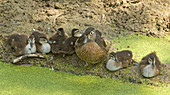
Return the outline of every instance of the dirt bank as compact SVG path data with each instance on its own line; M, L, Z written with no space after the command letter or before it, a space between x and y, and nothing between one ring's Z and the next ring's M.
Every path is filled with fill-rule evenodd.
M53 34L54 30L53 27L59 28L63 26L66 32L70 33L71 29L75 27L80 29L82 32L86 27L92 26L111 36L120 35L125 35L131 33L139 33L146 34L154 36L162 37L169 32L170 26L170 0L73 0L17 0L0 0L0 31L1 35L6 35L17 32L21 32L28 33L32 32L33 27L34 28L41 31L46 33L49 35ZM60 16L56 18L57 15L61 15Z

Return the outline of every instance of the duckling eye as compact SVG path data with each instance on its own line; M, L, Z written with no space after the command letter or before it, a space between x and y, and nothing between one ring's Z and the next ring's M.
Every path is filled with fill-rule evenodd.
M90 34L91 35L95 32L91 31Z
M76 30L75 33L78 33L79 31L80 30Z
M115 59L115 58L111 53L110 57L111 59Z
M42 40L47 43L47 40L45 39Z

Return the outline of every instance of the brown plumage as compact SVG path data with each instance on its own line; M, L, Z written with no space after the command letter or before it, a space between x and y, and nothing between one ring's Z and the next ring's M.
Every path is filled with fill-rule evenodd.
M133 55L131 51L127 50L122 50L124 51L119 51L115 53L114 52L110 53L114 56L116 62L120 63L121 62L122 63L122 67L128 67L130 63L131 64L132 63L132 59Z
M141 60L139 65L141 74L145 77L151 77L155 76L159 74L161 70L160 69L161 61L160 63L158 56L157 58L156 52L153 52L149 54L142 58L142 60Z
M34 38L35 37L30 36L28 39L28 36L24 34L13 34L9 36L7 40L7 42L11 45L12 49L13 47L15 51L14 55L17 56L19 56L25 54L35 53L36 51L36 49L34 41L35 41Z
M95 42L88 42L80 48L76 48L76 52L79 57L79 58L88 63L90 63L94 64L100 62L105 56L106 58L107 52L108 51L101 49L103 48L100 48L98 44Z
M57 31L57 33L56 33L52 36L51 36L49 40L51 41L51 49L52 53L56 54L60 53L60 52L63 47L61 46L63 46L63 42L68 38L67 34L65 33L63 28L59 28Z
M94 31L96 32L96 36L95 41L102 49L105 49L107 46L102 36L102 33L98 30Z
M110 53L109 60L107 61L106 68L111 71L115 71L120 69L123 68L128 67L131 62L132 62L132 58L133 56L131 51L127 50L122 50L124 51L120 51L115 53L114 52Z
M94 64L99 62L105 58L106 57L109 50L109 48L102 48L95 42L96 36L93 36L97 34L96 33L92 31L95 29L91 27L87 29L86 28L85 32L76 42L75 50L77 55L78 55L79 58L87 63ZM111 46L106 46L109 47Z
M60 53L65 54L73 54L75 52L75 48L74 48L76 40L81 36L81 35L78 29L74 28L73 30L72 28L71 34L73 35L64 41L62 46L63 48L62 47Z

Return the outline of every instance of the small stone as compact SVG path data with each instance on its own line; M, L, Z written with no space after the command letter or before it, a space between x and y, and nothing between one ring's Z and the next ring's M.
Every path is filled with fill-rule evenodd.
M63 7L61 4L57 3L55 3L54 6L55 9L62 9Z

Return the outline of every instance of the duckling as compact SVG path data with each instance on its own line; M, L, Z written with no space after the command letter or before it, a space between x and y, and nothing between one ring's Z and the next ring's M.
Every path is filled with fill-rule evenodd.
M13 49L14 47L15 53L14 54L15 56L19 56L25 54L29 54L37 52L36 51L35 40L34 36L30 36L28 39L28 36L24 34L13 34L9 36L7 40L9 44L10 44Z
M31 34L31 35L35 36L35 40L36 46L37 51L43 53L43 54L48 53L52 50L51 49L50 43L51 43L48 39L46 35L44 33L36 32L36 31Z
M96 38L95 41L101 48L105 49L107 46L102 36L102 34L99 30L95 30L96 34Z
M75 48L74 48L76 40L81 36L81 34L78 29L75 28L71 30L73 31L71 32L72 36L67 39L63 42L63 47L61 51L60 52L60 53L67 54L73 54L75 52Z
M106 68L111 71L115 71L121 69L121 68L125 68L129 66L129 62L130 64L132 62L132 58L133 56L131 51L127 50L124 50L119 52L113 53L115 52L110 53L109 59L106 65Z
M160 63L158 56L157 58L156 52L153 52L149 54L142 58L142 59L139 64L140 71L143 76L146 77L153 77L159 74L161 70L160 69L161 61Z
M89 64L95 64L99 62L104 59L107 55L108 52L111 45L109 47L107 46L106 48L102 48L95 42L96 36L97 35L96 32L93 32L94 28L90 27L89 28L88 27L80 38L79 37L75 44L75 50L78 57L82 60L86 62L86 66L89 62Z
M51 42L45 38L40 38L39 43L41 44L40 47L41 50L40 50L43 54L48 53L51 51L51 47L50 44Z
M122 63L123 62L119 62L119 63L115 61L115 58L113 53L110 53L108 63L107 61L106 68L110 71L115 71L120 69L123 68Z
M28 39L28 43L25 48L25 54L29 54L36 53L36 49L35 38L33 35L30 35Z
M60 52L63 47L62 46L63 42L68 38L67 34L65 33L63 28L59 28L57 31L57 33L52 36L51 36L49 40L51 41L51 49L52 53L57 54Z

